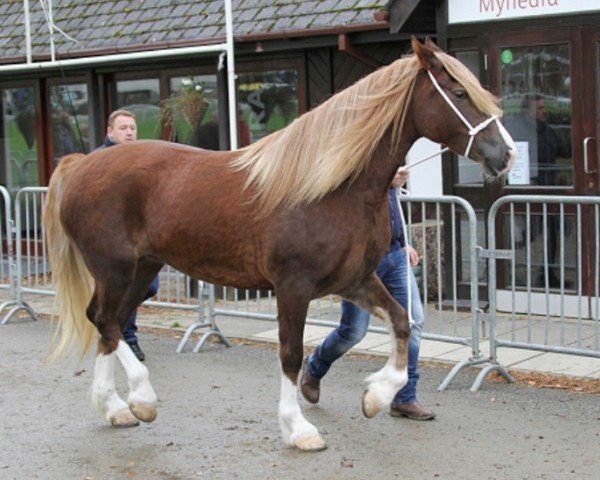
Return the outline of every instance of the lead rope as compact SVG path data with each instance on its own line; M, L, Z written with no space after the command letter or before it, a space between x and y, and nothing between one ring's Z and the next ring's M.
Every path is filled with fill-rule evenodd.
M398 188L398 194L396 195L396 199L402 222L402 226L405 243L405 252L407 264L406 274L407 296L407 311L410 328L416 323L412 317L412 278L411 276L412 268L410 264L410 255L408 247L408 235L406 223L403 211L401 207L400 196L409 194L409 190L402 188Z
M432 154L415 162L414 162L409 165L405 165L405 166L407 170L412 168L422 163L435 157L443 154L450 150L447 146L439 151Z

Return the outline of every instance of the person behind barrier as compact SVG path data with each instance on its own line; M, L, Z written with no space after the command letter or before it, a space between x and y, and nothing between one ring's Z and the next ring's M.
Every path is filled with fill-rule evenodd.
M521 101L521 109L519 115L507 118L507 128L516 141L527 141L529 157L531 185L550 186L559 184L557 161L558 157L570 158L571 154L569 136L560 133L549 124L549 117L544 97L540 94L526 94Z
M104 143L96 149L98 150L110 147L114 145L133 142L137 139L137 127L135 115L127 110L119 109L111 113L108 120L107 132ZM129 318L123 330L124 339L138 359L141 361L145 361L145 355L139 345L137 335L137 309L134 309ZM146 295L145 300L157 294L159 283L159 278L157 275L152 283L150 288Z
M397 392L390 409L390 415L397 417L405 417L416 420L433 420L437 415L423 406L417 399L417 384L419 379L418 361L420 342L424 319L424 313L415 276L408 264L407 253L409 254L411 266L415 266L419 260L417 252L405 241L403 222L397 200L397 189L404 185L408 177L408 168L401 167L394 178L389 194L389 203L392 235L390 247L377 268L376 273L390 293L404 308L408 308L408 284L407 269L410 269L411 293L411 315L413 322L408 347L408 384ZM341 307L342 314L339 326L329 334L321 344L304 361L300 387L302 394L308 402L315 404L319 402L320 390L320 382L334 362L355 345L366 335L370 319L370 314L350 302L343 300Z

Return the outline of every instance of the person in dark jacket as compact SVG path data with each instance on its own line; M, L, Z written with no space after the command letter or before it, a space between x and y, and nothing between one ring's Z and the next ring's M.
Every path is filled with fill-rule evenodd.
M135 115L127 110L119 109L111 113L109 117L106 137L104 142L97 150L102 149L123 143L129 143L137 140L137 128ZM143 362L146 356L138 344L136 318L137 320L137 309L134 309L129 318L124 328L123 333L124 339L139 360ZM159 277L157 276L153 281L145 299L152 297L157 293L159 284Z
M420 342L424 318L423 308L414 274L409 267L407 257L408 252L411 266L415 266L419 260L417 252L406 243L402 218L397 201L397 190L406 182L408 175L407 167L401 167L393 180L389 195L392 238L389 249L377 268L376 273L390 293L404 308L408 308L408 279L410 274L411 286L411 318L413 322L408 347L408 384L398 391L393 400L390 411L391 416L402 417L417 420L432 420L437 415L418 402L416 393L419 376L418 369L418 361ZM320 382L333 363L361 340L366 335L370 319L370 314L350 302L343 300L341 307L342 314L339 326L329 334L313 353L305 359L300 384L300 389L305 399L311 403L318 403L320 394Z

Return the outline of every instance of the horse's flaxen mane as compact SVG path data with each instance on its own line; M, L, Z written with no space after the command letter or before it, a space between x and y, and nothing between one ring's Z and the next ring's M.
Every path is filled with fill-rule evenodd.
M239 156L232 161L234 170L248 170L247 187L252 186L263 213L269 213L280 205L293 206L303 202L318 200L341 185L346 180L354 181L367 166L376 147L389 127L393 129L392 145L395 147L401 136L406 108L414 80L421 67L416 56L398 60L366 77L331 98L313 110L301 116L285 128L270 135L241 150ZM494 97L482 88L476 78L457 60L442 52L435 52L438 58L446 68L449 74L463 85L477 108L487 114L498 114L500 110Z

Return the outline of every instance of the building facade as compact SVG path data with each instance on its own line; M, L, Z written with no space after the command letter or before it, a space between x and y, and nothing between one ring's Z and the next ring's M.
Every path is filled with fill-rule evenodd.
M140 139L165 139L207 148L226 148L227 123L218 120L228 110L221 105L227 102L226 90L219 76L219 52L177 54L182 49L214 45L225 41L224 1L166 0L103 1L63 0L53 2L53 12L43 11L44 2L30 2L29 21L25 19L24 2L4 2L0 7L0 89L2 93L0 120L0 182L12 191L28 185L46 185L58 159L71 152L88 152L103 142L108 113L117 108L127 108L137 115ZM401 32L390 34L386 1L356 0L340 2L329 0L301 1L238 0L233 2L233 22L239 136L238 145L244 145L288 124L299 115L378 67L392 61L408 51L410 34L435 34L435 7L423 5L412 10ZM167 107L178 101L186 114L169 119ZM28 56L25 32L27 23L31 31L31 58L34 66L25 64Z
M488 182L471 161L449 154L420 165L411 172L411 192L418 194L452 194L465 198L477 209L480 244L485 245L487 213L493 201L512 193L598 196L600 159L600 6L596 0L277 0L233 0L233 16L239 145L244 145L290 123L293 119L377 68L409 52L410 36L432 36L440 45L468 65L482 82L502 99L506 125L516 139L520 156L512 173L502 181ZM53 12L43 11L44 2L30 2L29 22L25 21L24 2L12 1L0 4L0 108L0 183L13 192L27 185L46 185L59 157L72 152L88 152L103 142L107 116L116 108L127 108L137 115L140 138L158 138L209 148L227 148L226 91L218 52L200 52L201 47L226 41L223 0L57 0L53 1ZM549 221L555 238L568 231L566 279L572 278L578 247L568 224ZM461 291L467 296L470 271L463 241L459 249ZM409 155L408 163L440 148L422 140ZM584 259L595 249L595 233L582 231ZM40 68L27 66L26 23L31 27L31 61ZM169 118L167 106L178 101L174 110L186 113ZM505 241L507 226L498 224L499 242ZM485 289L486 273L482 263L478 280ZM584 292L589 292L595 278L584 278ZM199 49L180 55L181 48ZM536 110L543 121L532 120ZM539 279L534 279L533 288L541 287ZM68 65L68 61L78 59L78 65Z

